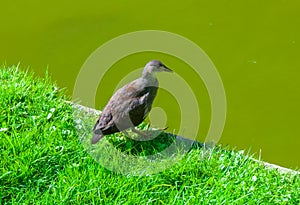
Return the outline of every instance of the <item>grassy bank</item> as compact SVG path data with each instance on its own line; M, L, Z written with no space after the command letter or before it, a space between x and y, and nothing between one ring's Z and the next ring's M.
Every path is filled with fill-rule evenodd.
M273 204L300 204L300 176L289 174L282 174L274 169L265 169L262 163L254 162L251 157L235 151L222 148L216 148L211 152L209 157L202 158L203 152L201 148L195 147L180 161L170 168L157 174L142 176L124 175L109 171L95 161L85 150L79 140L74 125L71 105L65 102L68 98L50 80L47 75L42 79L34 78L32 74L19 71L15 66L9 68L2 66L0 70L0 147L1 151L0 172L0 204L119 204ZM127 150L132 148L133 144L123 137L117 138L111 140L119 140L121 145L125 143ZM150 145L147 149L151 149Z

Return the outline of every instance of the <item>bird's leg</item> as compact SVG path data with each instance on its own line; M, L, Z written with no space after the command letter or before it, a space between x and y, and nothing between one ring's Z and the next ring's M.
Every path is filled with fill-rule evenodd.
M128 132L125 130L123 130L122 133L127 137L129 137L130 136Z
M138 130L133 127L131 128L132 132L133 132L139 135L141 138L140 140L144 141L145 140L148 138L148 134L139 130Z
M148 123L147 126L146 132L147 131L148 133L151 125L151 123ZM168 129L168 126L164 127L166 128L160 128L162 129L158 128L158 130L164 131Z
M145 137L148 136L147 134L141 131L134 128L131 128L132 131L139 135L141 135Z
M149 123L148 122L146 131L148 132L150 127L151 123Z

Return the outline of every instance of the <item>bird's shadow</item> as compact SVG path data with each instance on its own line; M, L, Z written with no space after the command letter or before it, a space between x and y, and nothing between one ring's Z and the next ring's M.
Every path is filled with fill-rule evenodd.
M163 151L169 148L174 144L178 145L177 148L179 147L186 146L192 148L198 148L202 147L202 143L179 136L175 134L156 129L150 128L148 131L148 125L143 121L137 128L141 131L147 133L150 137L145 140L140 140L138 134L132 132L128 130L125 132L120 132L106 136L102 139L96 145L92 145L91 142L92 134L93 136L92 130L94 123L98 117L99 112L93 109L73 104L73 113L74 123L75 129L78 135L79 140L87 150L93 150L102 149L104 144L101 141L103 140L109 143L116 149L125 154L136 156L147 156L154 155Z
M116 135L107 136L107 140L117 149L125 154L128 154L138 156L147 156L156 154L164 150L170 146L175 141L176 137L176 135L169 133L163 132L159 130L149 130L148 129L147 134L152 136L150 140L145 141L147 140L140 141L142 140L136 140L136 137L140 137L133 133L119 133Z

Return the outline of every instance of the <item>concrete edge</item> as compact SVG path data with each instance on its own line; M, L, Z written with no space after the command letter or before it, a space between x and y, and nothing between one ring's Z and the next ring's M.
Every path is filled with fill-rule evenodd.
M253 161L264 164L265 168L270 169L275 169L279 171L279 172L283 174L287 174L300 175L300 171L293 170L288 168L282 167L278 165L269 163L264 161L253 158L251 158ZM72 105L74 107L78 108L78 109L88 113L93 113L94 115L98 115L102 112L101 111L78 104L76 104L70 101L66 101L67 103ZM189 139L178 136L177 135L177 139L181 140L182 141L189 142L193 143L194 141ZM198 144L203 145L203 143L199 142L197 142Z

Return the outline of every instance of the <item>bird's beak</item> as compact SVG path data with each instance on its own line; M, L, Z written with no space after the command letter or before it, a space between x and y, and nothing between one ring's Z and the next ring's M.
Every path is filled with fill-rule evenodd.
M173 72L173 70L172 70L166 66L164 66L166 65L162 66L162 70L166 72Z

